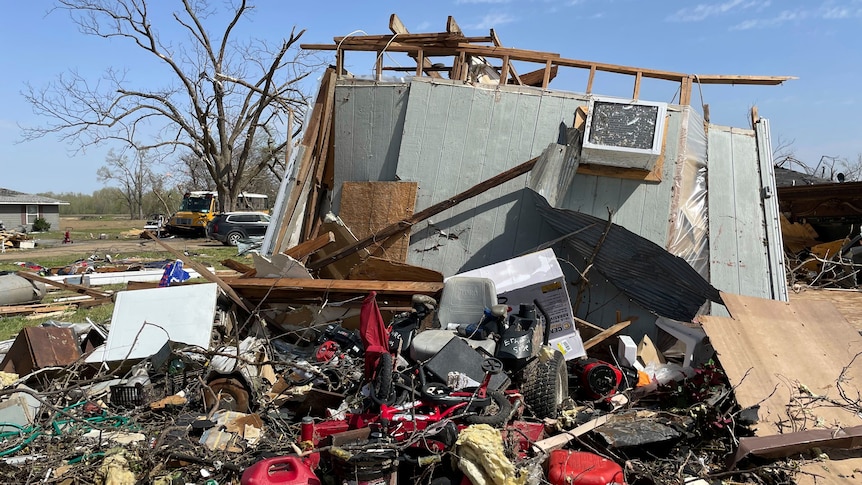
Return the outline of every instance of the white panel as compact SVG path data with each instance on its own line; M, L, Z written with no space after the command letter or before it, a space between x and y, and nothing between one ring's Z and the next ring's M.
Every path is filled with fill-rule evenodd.
M209 349L219 287L214 283L199 284L118 292L104 354L97 353L92 354L93 360L87 358L87 362L116 362L128 359L140 359L150 357L160 350L168 340Z

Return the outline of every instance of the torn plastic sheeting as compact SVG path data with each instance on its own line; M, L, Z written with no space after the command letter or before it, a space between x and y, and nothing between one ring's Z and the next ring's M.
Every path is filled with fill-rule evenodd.
M814 429L796 432L760 437L744 437L740 439L737 451L728 464L731 469L742 459L749 454L764 458L778 458L809 450L816 447L823 448L833 448L854 449L862 447L862 425L839 429Z
M707 138L702 117L688 105L683 110L681 137L685 142L678 156L677 166L677 174L674 178L674 197L668 243L668 252L685 259L703 278L709 278L709 258L707 182Z
M612 223L604 235L608 222L594 216L570 210L552 208L545 199L534 192L538 212L550 226L562 234L572 234L564 240L577 253L586 260L592 258L597 246L602 245L592 261L595 268L612 284L644 308L658 315L681 321L691 321L706 301L722 302L719 292L683 259L670 253L665 249L621 226Z
M516 468L506 456L500 431L486 424L479 424L470 426L462 430L459 435L456 443L459 460L458 466L474 485L520 485L526 483L526 477L515 477Z

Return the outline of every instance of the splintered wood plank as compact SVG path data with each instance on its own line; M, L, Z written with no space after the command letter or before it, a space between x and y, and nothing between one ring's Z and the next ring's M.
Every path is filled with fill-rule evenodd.
M327 232L313 239L301 243L282 252L282 253L295 259L301 261L322 248L336 240L334 233L328 230Z
M824 405L809 396L799 396L809 390L814 396L824 396L841 401L836 384L843 370L845 381L842 385L849 395L856 396L862 385L862 356L853 358L862 352L862 336L848 323L831 303L826 301L811 301L800 304L722 293L722 297L733 318L705 316L699 318L735 391L736 399L743 408L760 404L759 422L755 429L758 437L816 427L851 426L862 424L862 418L844 408ZM805 420L790 414L788 406L792 403L807 403Z
M340 217L358 239L363 239L390 225L399 221L408 219L413 215L418 187L418 182L344 182L342 190ZM409 230L396 237L392 237L380 243L369 245L369 250L372 255L393 261L406 262L409 242Z

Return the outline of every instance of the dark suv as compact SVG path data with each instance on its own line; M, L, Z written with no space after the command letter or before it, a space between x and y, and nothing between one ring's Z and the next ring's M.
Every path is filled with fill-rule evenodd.
M221 242L226 245L236 246L240 240L256 236L263 237L265 234L270 222L270 215L258 212L231 212L216 214L208 224L206 230L207 237Z

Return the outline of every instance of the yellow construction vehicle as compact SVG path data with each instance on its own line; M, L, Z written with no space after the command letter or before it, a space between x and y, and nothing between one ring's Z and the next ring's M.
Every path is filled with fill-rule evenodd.
M216 191L191 191L184 194L179 210L170 217L165 227L169 234L196 237L204 237L207 225L218 211L218 196ZM261 194L242 192L238 198L236 208L238 210L268 212L268 196Z

